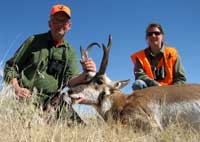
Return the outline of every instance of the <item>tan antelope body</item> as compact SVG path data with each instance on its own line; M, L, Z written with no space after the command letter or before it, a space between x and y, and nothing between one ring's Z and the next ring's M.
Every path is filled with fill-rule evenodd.
M142 127L147 125L161 129L171 122L181 119L191 123L198 127L200 126L200 85L198 84L173 85L169 86L155 87L150 87L142 90L136 91L128 95L127 95L120 91L122 87L128 84L129 80L119 81L112 81L106 76L105 72L108 60L109 51L110 49L112 40L110 35L109 40L107 47L103 44L104 53L100 68L98 72L90 80L85 83L81 84L69 89L65 94L65 96L70 97L77 102L81 104L86 104L94 106L101 116L107 121L109 115L114 119L120 120L123 124L136 123L137 126Z
M154 87L148 88L138 91L136 91L130 95L127 96L125 104L120 114L120 120L123 122L129 122L135 120L136 120L140 122L144 122L144 124L150 124L151 127L158 127L161 129L171 122L176 122L182 120L183 120L190 123L187 123L196 127L196 128L200 128L200 85L196 84L188 84L184 85L175 85L159 87Z

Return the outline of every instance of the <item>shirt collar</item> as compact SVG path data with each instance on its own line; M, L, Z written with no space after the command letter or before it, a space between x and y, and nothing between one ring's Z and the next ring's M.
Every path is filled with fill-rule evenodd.
M56 46L56 44L54 40L53 39L52 34L51 36L51 31L48 31L48 41L55 46ZM64 41L66 40L62 41L62 43L60 43L58 47L60 46L64 46L67 47L66 41Z
M161 55L162 54L164 54L165 49L165 45L163 43L160 50ZM147 51L148 54L152 56L156 56L151 52L150 46L149 46L146 51Z

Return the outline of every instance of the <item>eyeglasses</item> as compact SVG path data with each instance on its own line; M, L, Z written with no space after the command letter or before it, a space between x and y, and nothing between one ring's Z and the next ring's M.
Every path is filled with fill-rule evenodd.
M155 31L153 32L149 32L148 31L147 36L152 36L153 34L157 36L162 34L160 33L162 32Z

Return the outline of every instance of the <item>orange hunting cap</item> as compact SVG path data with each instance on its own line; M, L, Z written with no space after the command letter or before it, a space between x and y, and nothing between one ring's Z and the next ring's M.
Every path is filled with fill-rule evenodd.
M69 17L70 19L71 17L71 12L69 7L65 5L61 4L56 4L58 5L54 5L51 10L50 15L51 16L58 12L62 11L66 13Z

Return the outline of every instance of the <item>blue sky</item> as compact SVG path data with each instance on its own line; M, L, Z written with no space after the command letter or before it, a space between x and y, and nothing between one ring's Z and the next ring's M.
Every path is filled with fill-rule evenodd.
M57 3L62 3L67 5L71 8L72 16L72 28L65 38L69 41L69 43L76 49L79 59L80 57L79 49L81 44L84 48L90 43L94 41L107 44L109 34L111 34L113 38L113 45L110 54L109 63L107 69L107 75L113 80L118 80L131 79L129 85L122 90L127 93L131 93L131 85L134 81L133 66L130 55L135 52L146 47L147 43L145 39L145 30L148 24L152 22L158 22L163 26L165 34L165 39L169 46L173 46L176 47L180 55L186 72L188 83L200 83L199 72L200 74L199 59L200 49L198 41L200 41L200 0L118 0L62 0L58 1L54 0L33 0L35 1L22 0L13 1L9 0L5 1L1 1L0 10L1 8L0 17L1 21L0 28L0 56L1 66L3 66L6 60L10 58L15 52L26 38L31 35L41 33L48 31L48 25L49 13L52 6ZM97 64L98 68L102 54L102 49L91 49L91 56Z

